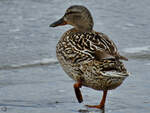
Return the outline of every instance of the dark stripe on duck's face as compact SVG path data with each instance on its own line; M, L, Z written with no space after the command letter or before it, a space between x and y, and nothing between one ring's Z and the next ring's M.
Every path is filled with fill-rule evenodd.
M68 12L64 15L76 14L79 14L79 12Z

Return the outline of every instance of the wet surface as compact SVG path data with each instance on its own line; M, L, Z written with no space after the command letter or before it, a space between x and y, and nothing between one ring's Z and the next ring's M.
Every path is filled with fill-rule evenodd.
M91 0L87 1L76 0L78 1L70 0L29 0L0 0L0 53L0 113L78 113L149 113L150 109L150 90L149 86L150 82L150 77L149 73L150 69L150 31L149 33L150 25L150 17L149 13L150 9L150 0L110 0L109 1L103 0ZM47 26L61 17L69 6L75 4L84 5L89 8L93 16L95 24L94 28L97 31L107 34L116 44L121 53L129 58L129 62L124 62L128 70L131 74L120 87L115 90L109 91L107 100L105 110L90 109L83 106L86 104L98 104L102 96L102 92L83 87L81 90L83 95L84 102L80 105L76 100L73 88L74 81L69 78L63 71L56 59L55 48L57 42L62 34L62 33L72 27L68 26L55 28L50 28Z

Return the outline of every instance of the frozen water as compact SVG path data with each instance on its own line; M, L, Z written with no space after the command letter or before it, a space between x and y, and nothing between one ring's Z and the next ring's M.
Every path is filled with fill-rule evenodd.
M48 28L49 24L60 18L68 7L75 4L79 4L88 7L92 14L95 22L94 28L96 31L105 33L115 42L121 54L129 58L129 62L124 62L128 70L131 74L120 87L113 91L109 91L105 111L107 113L149 113L150 109L150 91L149 87L150 81L149 71L150 71L149 65L150 59L150 31L149 33L150 25L150 14L149 16L150 8L150 0L97 0L22 0L0 0L0 53L0 113L78 113L104 113L101 110L89 109L84 106L84 104L98 104L103 93L84 87L81 89L83 94L84 101L83 105L78 103L75 97L74 91L72 86L74 82L66 75L56 60L55 49L57 43L63 33L67 30L71 28L71 26L67 26L55 28Z

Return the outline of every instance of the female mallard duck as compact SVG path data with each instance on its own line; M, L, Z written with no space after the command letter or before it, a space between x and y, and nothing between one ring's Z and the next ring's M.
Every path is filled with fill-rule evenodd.
M128 75L128 74L123 64L120 60L126 60L128 59L123 56L122 56L118 53L117 48L113 41L109 39L106 35L100 32L97 32L93 30L93 20L91 15L89 11L86 7L78 5L75 5L68 8L64 16L59 20L51 24L50 27L54 27L62 25L71 24L69 25L75 26L74 27L63 34L56 47L56 51L57 57L61 65L64 70L72 79L76 81L74 85L75 93L79 103L83 101L81 92L80 91L81 86L84 86L92 88L96 90L103 90L103 97L99 105L88 105L86 106L94 108L98 108L100 109L104 107L107 93L108 89L109 90L115 89L116 87L120 86L123 81Z

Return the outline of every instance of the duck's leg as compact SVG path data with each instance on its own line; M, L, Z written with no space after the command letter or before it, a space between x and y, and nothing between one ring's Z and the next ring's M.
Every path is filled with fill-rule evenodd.
M96 108L100 109L104 108L105 104L106 97L107 95L107 91L103 91L103 96L101 101L99 105L85 105L88 107L92 108Z
M82 84L79 82L78 82L74 84L74 89L76 96L77 99L80 104L83 100L81 92L79 88L81 88Z

